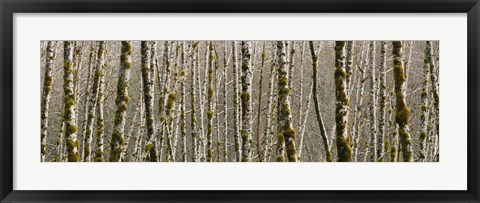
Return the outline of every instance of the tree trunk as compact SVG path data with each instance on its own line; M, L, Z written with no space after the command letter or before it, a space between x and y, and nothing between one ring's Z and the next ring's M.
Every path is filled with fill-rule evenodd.
M292 41L291 44L290 50L286 50L289 51L290 51L290 55L288 58L289 67L288 70L289 77L288 78L288 87L291 91L293 94L293 85L292 87L293 78L295 67L295 52L296 54L295 43L296 45L295 41Z
M84 115L82 131L82 137L83 135L82 144L82 150L81 157L82 161L86 161L85 151L87 147L87 132L88 116L90 111L89 107L90 103L89 102L92 95L91 95L93 91L92 90L90 81L92 80L92 73L94 70L95 65L94 64L96 61L96 43L92 42L90 46L91 46L89 56L89 63L87 79L85 91L85 98L83 103L84 109L83 113Z
M377 152L377 136L376 107L377 109L376 100L376 94L377 90L376 83L376 75L375 71L376 65L375 61L376 47L376 42L374 41L370 41L369 65L370 81L370 132L369 153L370 161L375 163L378 157Z
M432 60L431 55L431 45L428 41L426 47L425 51L424 70L424 75L422 91L421 93L422 105L421 110L422 108L421 121L421 128L419 138L419 143L420 147L419 154L419 161L424 161L426 157L426 152L425 148L426 142L425 143L428 133L428 124L429 108L428 96L429 88L430 68L430 64L431 66L430 60Z
M45 70L44 78L42 95L41 104L41 162L45 162L46 154L47 135L48 127L49 109L50 95L52 88L53 77L52 76L52 71L54 67L55 55L55 51L54 46L52 41L47 41L47 52Z
M183 61L182 62L182 70L180 74L181 78L181 84L180 95L181 93L180 106L181 110L180 111L180 128L182 139L183 146L182 157L183 161L186 162L187 160L187 156L186 129L186 104L185 106L186 100L186 80L187 72L189 68L188 59L187 53L189 53L190 46L189 44L187 48L186 42L183 42L182 57Z
M379 105L380 109L379 118L379 128L380 132L378 137L378 141L379 145L377 149L377 160L382 161L386 158L385 157L386 147L388 147L386 140L387 138L385 125L386 127L386 105L387 101L386 82L386 43L385 41L381 41L381 47L380 70L380 78Z
M277 45L278 65L277 73L278 81L278 100L277 104L278 108L277 110L278 114L277 121L277 127L278 143L277 141L278 154L277 161L283 162L287 160L290 162L297 162L297 157L295 143L296 145L295 138L296 134L295 130L292 125L291 119L290 94L290 90L288 87L288 73L286 59L285 41L277 41ZM286 160L285 158L284 151L286 152Z
M349 98L347 94L347 85L346 83L347 75L345 67L345 49L346 41L335 41L335 78L336 100L336 116L335 120L336 124L336 131L337 135L336 138L337 146L338 162L351 162L351 156L350 139L348 135L348 127L349 105Z
M353 59L355 43L354 41L347 41L346 44L346 61L345 65L346 75L346 87L347 95L350 99L350 95L351 89L350 91L351 85L351 81L353 69Z
M121 161L120 156L122 152L122 147L124 143L125 139L124 133L129 100L128 92L129 88L130 70L132 64L131 59L132 49L132 45L130 41L122 41L120 61L120 66L118 78L117 89L117 96L115 102L117 107L114 124L113 131L111 135L110 146L110 162L116 162Z
M234 121L233 125L234 127L234 131L233 138L234 136L235 153L236 161L239 162L241 161L242 153L241 148L240 127L239 128L240 122L240 117L239 98L238 85L239 83L237 70L238 72L238 64L237 66L238 56L237 45L236 41L233 41L232 44L233 68L232 66L233 72L233 79L234 77L233 86L233 103L234 109L233 113Z
M272 126L272 120L274 120L275 108L274 100L275 98L275 81L274 83L276 76L276 62L277 64L276 56L277 48L275 44L274 47L272 60L272 64L270 69L269 88L268 86L269 92L269 98L267 106L266 117L266 126L264 132L265 139L265 143L264 156L263 157L265 162L270 160L270 156L272 153L272 148L275 131L274 126L273 124Z
M432 42L427 40L426 44L428 50L429 48L429 53L428 53L430 73L431 86L432 86L431 90L433 95L434 113L438 119L439 117L439 85L437 72L439 68L435 66L435 63L433 53ZM439 127L439 123L440 122L436 121L434 127L435 125L435 130L436 132L434 136L434 146L433 155L435 159L438 158L438 139Z
M241 81L241 117L242 123L240 132L242 140L242 162L251 162L252 133L251 124L252 120L251 93L252 70L251 49L251 41L242 41L242 63L241 70L242 68Z
M228 124L228 107L227 103L228 99L227 78L228 80L227 73L228 73L227 68L228 62L227 58L228 52L227 48L228 44L225 40L224 45L224 69L223 75L224 79L223 90L223 107L224 111L223 118L224 133L223 134L224 138L223 145L223 158L224 162L227 162L228 156L228 129L229 125Z
M77 140L77 136L76 117L76 99L74 93L74 88L73 57L73 42L69 41L64 41L64 66L63 64L64 71L64 112L65 130L65 134L67 153L67 158L68 162L78 162L80 159L80 155L78 150L79 146L79 140Z
M317 120L319 126L322 139L323 139L325 152L326 160L329 162L333 161L332 160L332 155L330 151L330 146L328 136L324 125L322 116L320 112L319 102L317 97L318 93L317 94L318 64L318 57L315 52L313 41L309 41L310 49L312 57L313 77L312 75L313 87L313 98Z
M210 42L208 46L208 61L207 65L208 71L208 78L207 105L207 117L208 121L207 126L207 137L206 135L207 143L207 154L206 161L208 162L212 162L213 160L213 142L212 144L213 137L212 132L213 134L213 127L214 105L214 100L213 102L214 96L214 76L215 78L213 59L214 61L214 53L213 42Z
M199 161L198 156L198 138L197 129L196 124L197 126L196 109L196 94L197 88L196 90L197 74L196 67L197 69L198 46L198 42L193 42L192 47L189 51L189 58L191 58L191 62L189 63L191 66L191 89L190 93L191 99L191 125L192 147L192 160L193 162L197 162Z
M200 120L199 118L200 123L199 127L200 137L199 141L200 147L200 158L199 156L200 161L206 161L206 145L204 119L205 108L206 84L206 77L203 77L203 80L200 80L201 73L200 70L200 63L198 63L197 70L197 81L199 89L199 97L200 109L199 114ZM207 70L208 64L208 49L206 52L205 67L206 68L203 70ZM200 52L198 47L197 51L197 55L200 56ZM208 47L208 42L206 42L206 47Z
M96 141L95 158L95 162L103 162L104 160L104 118L105 86L105 72L108 66L107 57L107 53L106 48L105 51L101 54L103 55L105 59L103 64L102 65L104 66L98 67L101 69L99 77L100 77L99 82L98 96L97 103L97 112L96 135Z
M137 100L137 104L133 114L133 117L130 123L127 133L125 133L125 140L122 145L122 150L120 156L120 162L122 162L126 161L127 153L129 146L131 143L132 134L135 128L135 126L137 126L141 125L141 122L142 118L138 118L138 115L142 113L140 113L142 105L141 106L142 101L140 96Z
M400 141L401 149L403 156L403 161L408 162L412 162L412 142L410 138L409 128L408 123L410 115L410 112L406 103L405 98L405 89L406 91L405 82L405 70L403 62L403 58L402 41L393 41L393 54L394 72L395 84L396 106L396 110L395 119L398 126Z
M262 88L263 82L263 70L265 67L265 60L267 52L266 53L265 47L265 43L264 41L262 52L262 56L261 54L262 59L260 71L259 88L258 86L259 91L258 96L258 103L257 122L257 147L258 159L260 162L263 161L263 154L261 146L261 134L260 136L261 128L261 122L262 102L262 94L263 86Z
M145 161L150 162L156 162L157 160L156 145L154 127L154 120L153 107L154 109L153 100L154 102L153 95L154 97L152 85L153 83L150 68L150 58L151 50L148 42L144 41L141 41L141 66L143 89L145 108L146 124L146 128L147 132L146 137L147 143L144 148L146 154Z
M100 84L100 77L103 73L103 68L105 61L105 57L103 53L105 52L105 42L101 40L98 44L97 58L96 56L97 61L93 81L92 91L89 103L86 128L84 139L86 139L84 159L85 162L91 162L91 153L93 136L93 127L94 115L96 114L97 108L98 93Z

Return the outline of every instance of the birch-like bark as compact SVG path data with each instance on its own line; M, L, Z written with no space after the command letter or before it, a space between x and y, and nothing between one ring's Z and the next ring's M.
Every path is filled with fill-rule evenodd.
M88 137L87 139L86 135L89 111L89 107L90 103L89 103L92 92L91 87L92 74L94 71L95 64L96 60L96 44L97 43L93 42L91 44L89 56L87 79L85 91L85 98L83 103L84 109L83 113L84 117L83 119L82 134L83 138L82 140L81 161L85 161L86 156L85 155L85 151Z
M318 95L317 90L318 68L318 57L316 53L315 52L313 41L309 41L311 55L312 57L312 63L313 73L312 77L313 85L313 98L317 120L320 130L321 136L323 140L325 152L326 160L329 162L333 161L332 160L332 155L330 149L329 139L324 125L322 116L320 112L320 108L319 103L317 96Z
M117 96L115 102L117 107L113 129L111 136L110 145L110 162L116 162L121 161L120 156L122 152L123 148L122 147L125 141L125 128L126 118L129 102L129 89L130 69L132 65L131 57L132 51L132 43L129 41L121 41L121 47L120 66L117 85Z
M360 58L361 64L359 64L357 68L360 70L361 74L359 77L356 88L356 93L355 106L353 109L355 110L354 117L352 133L353 145L354 162L357 162L358 159L359 143L361 133L360 128L360 120L362 116L363 99L365 82L367 78L366 69L367 69L369 50L367 45L362 46L361 60ZM363 53L367 50L365 54Z
M186 77L189 67L187 55L189 53L190 45L187 46L186 42L183 42L182 57L183 61L182 62L182 70L180 73L181 79L180 84L181 82L180 92L181 96L180 101L180 128L182 139L183 148L182 155L182 160L187 163L187 155L186 124Z
M105 60L101 67L100 68L101 70L99 82L98 94L97 105L96 104L97 109L97 113L96 134L96 138L95 159L94 157L95 162L104 162L104 128L105 130L104 123L104 113L105 91L105 72L108 66L107 57L107 53L106 48L105 51L101 54L104 55Z
M240 121L239 92L238 83L239 85L238 76L238 67L237 63L238 59L237 42L233 40L232 44L233 68L232 66L233 72L233 79L234 77L233 84L233 100L234 112L233 110L234 124L233 122L234 129L233 138L234 136L235 157L237 162L241 162L242 153L241 148L240 125Z
M295 55L296 51L295 47L296 43L297 42L293 41L291 43L290 51L290 55L288 58L289 67L288 70L289 77L288 78L288 87L291 91L293 94L293 85L292 87L293 78L295 67ZM288 49L287 51L289 51Z
M428 95L429 89L430 71L430 64L431 66L430 60L432 60L431 53L431 44L427 43L425 50L424 71L423 85L422 88L421 96L422 102L421 111L422 109L421 120L421 128L419 138L419 143L420 147L419 154L419 161L424 161L426 157L426 152L425 148L427 135L428 135L429 109Z
M198 60L197 62L198 52L198 42L193 42L192 47L189 51L190 64L191 82L190 90L191 104L191 125L192 147L192 160L193 162L197 162L199 161L198 157L199 153L198 146L198 136L197 131L196 104L196 94L197 88L196 90L197 84L196 86L197 78L197 66Z
M285 41L277 41L278 69L277 68L278 88L278 97L277 104L278 108L277 111L278 115L277 120L277 144L278 152L277 161L284 162L282 161L296 162L297 160L295 136L296 138L296 132L292 125L291 117L290 96L290 90L288 87L288 73L286 57ZM285 151L286 153L286 158L285 155Z
M141 125L141 118L138 118L138 115L141 114L140 111L142 106L141 105L142 103L141 96L136 100L138 101L133 114L133 117L128 128L128 130L125 134L125 140L122 145L122 150L120 156L120 162L122 162L126 161L127 154L128 148L129 150L129 145L131 145L131 142L132 134L134 130L136 125L138 126Z
M196 68L197 68L197 81L199 89L199 94L200 112L199 110L200 123L199 127L200 137L199 141L200 147L199 146L200 154L200 161L206 161L206 145L204 120L205 106L205 99L206 93L205 95L206 87L206 77L203 77L203 80L200 80L201 73L200 70L200 64L199 62ZM203 70L207 70L208 64L208 49L206 52L206 58L205 63L206 61L205 69ZM197 50L197 55L200 56L199 47ZM206 47L208 47L208 43L206 41Z
M274 125L272 125L272 120L274 119L275 109L274 98L275 100L275 85L276 73L277 59L276 61L277 56L276 51L277 53L277 47L274 43L274 48L272 60L272 64L270 69L269 88L268 86L269 92L269 98L267 106L266 117L266 126L264 130L265 144L264 155L263 157L265 162L270 160L270 156L272 153L272 149L271 145L273 145L274 133Z
M377 109L376 102L377 104L376 97L377 88L376 85L376 75L375 71L376 67L375 57L376 51L376 42L374 41L370 41L369 65L370 81L370 106L369 104L370 110L370 137L369 148L368 155L369 153L370 162L376 162L378 156L377 155L377 128L376 107Z
M172 50L170 46L172 42L165 41L164 47L163 60L163 64L164 68L162 70L162 75L160 79L161 81L159 84L159 91L161 92L159 97L158 104L160 119L160 124L159 128L161 132L159 132L160 138L158 144L160 148L159 156L159 160L162 160L163 150L166 134L166 115L165 110L167 101L166 99L170 86L171 58Z
M152 89L153 82L150 69L150 61L151 47L147 41L141 41L141 66L143 89L145 107L146 125L146 137L147 143L144 148L146 154L144 158L146 162L157 162L156 144L154 128L154 122L153 107L154 109L153 100L154 102L153 95L153 87Z
M380 109L379 118L379 133L378 137L377 158L378 161L383 161L385 158L385 154L387 145L385 145L387 137L386 134L386 104L387 100L386 81L386 41L381 41L380 70L379 105Z
M257 147L258 159L260 162L263 161L263 154L261 146L261 134L260 136L261 128L261 116L262 108L262 104L263 76L263 70L265 67L265 60L267 53L265 49L265 42L264 42L262 50L261 59L260 75L259 84L258 102L257 121Z
M298 150L298 159L301 160L303 148L304 141L305 137L304 135L306 131L306 126L311 105L311 101L313 90L313 82L310 86L310 91L308 96L308 100L304 114L302 120L300 127L299 139L300 139Z
M428 57L430 72L431 89L433 97L434 113L436 115L436 119L440 117L439 108L439 81L437 73L438 69L438 64L436 67L433 53L432 42L427 40L426 45L428 50L429 49ZM438 156L438 142L439 124L438 120L436 120L434 125L435 127L434 131L436 132L433 137L434 141L433 152L432 158L435 158L432 160L435 160Z
M139 100L140 105L139 114L139 125L137 126L137 130L134 142L133 143L132 156L131 154L129 162L130 161L137 161L141 160L142 156L142 150L141 146L143 138L145 126L145 115L144 117L145 108L144 110L143 92L141 89L140 92L141 94Z
M242 140L242 162L251 162L252 140L252 131L251 127L252 117L251 94L252 90L251 88L252 74L251 44L251 41L242 41L242 57L241 76L240 80L241 84L241 93L240 97L241 101L241 121L242 123L240 132Z
M305 45L305 41L303 41L301 47L301 53L300 72L300 79L299 84L300 82L299 95L299 106L298 111L299 109L298 122L298 126L300 126L300 130L301 132L302 121L303 113L304 115L303 108L303 99L304 75L304 61ZM302 141L302 139L300 136L300 141ZM299 153L301 149L299 147ZM299 157L300 159L300 154Z
M350 97L350 94L351 90L350 89L351 85L351 81L353 69L353 62L354 50L355 42L353 41L347 41L346 44L346 61L345 65L346 75L346 86L347 96Z
M91 162L91 154L93 135L93 127L94 115L96 115L97 107L98 94L100 83L100 77L103 73L103 68L105 61L105 57L103 53L105 52L105 42L101 40L98 44L97 59L96 65L94 73L92 89L91 96L89 102L87 121L84 139L86 139L85 147L84 162Z
M223 88L223 122L224 130L223 137L224 135L223 146L223 161L227 163L228 155L228 127L229 129L228 120L228 107L227 103L228 99L228 91L227 87L228 87L227 83L228 75L227 76L228 70L227 72L228 60L227 61L228 52L227 48L228 44L226 40L224 43L224 60L223 75L224 79Z
M76 117L76 100L74 92L74 84L73 61L73 41L64 41L64 63L63 67L64 71L64 114L65 130L65 134L67 154L67 158L68 162L78 162L80 159L80 154L78 150L80 142L77 140L77 136Z
M398 126L400 142L401 149L403 157L403 161L408 162L412 162L412 142L410 138L409 128L408 123L410 115L410 110L409 110L405 100L405 93L406 89L405 84L405 71L403 58L402 41L393 41L393 54L394 72L395 84L396 106L396 110L395 119Z
M42 94L41 105L41 162L45 162L46 152L47 137L49 122L48 124L49 114L49 108L50 98L52 87L53 78L52 75L52 71L54 67L55 56L55 52L54 45L52 41L48 41L46 51L47 51L44 77Z
M347 77L347 74L345 66L345 51L346 41L335 41L335 72L336 106L336 116L335 120L336 124L336 139L338 159L339 162L351 162L351 153L350 142L348 134L348 127L349 105L349 98L347 94L347 85L346 81Z
M214 79L215 75L214 70L214 62L213 64L214 56L214 51L213 42L209 42L208 47L208 60L207 67L208 71L207 75L208 79L207 104L207 117L208 121L207 126L207 133L206 137L207 141L207 154L206 161L208 162L212 162L213 160L213 133L213 118L215 110L214 109L214 84L215 86Z

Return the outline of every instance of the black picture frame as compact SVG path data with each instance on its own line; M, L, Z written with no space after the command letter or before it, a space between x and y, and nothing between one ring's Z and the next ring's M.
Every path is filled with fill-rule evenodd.
M0 60L1 64L0 81L0 113L1 117L0 128L0 202L64 202L68 201L85 202L116 202L120 201L131 202L300 202L304 201L317 202L466 202L479 202L479 138L479 120L480 110L478 106L480 97L479 34L479 18L480 6L477 0L335 0L232 0L228 1L216 0L105 0L0 0L1 20L0 44L1 48ZM467 13L468 35L468 167L468 189L464 191L297 191L293 190L279 191L33 191L13 190L13 117L13 108L15 104L13 97L13 14L18 13L156 13L154 12L177 13L253 13L257 12L274 13L315 13L319 12L336 13Z

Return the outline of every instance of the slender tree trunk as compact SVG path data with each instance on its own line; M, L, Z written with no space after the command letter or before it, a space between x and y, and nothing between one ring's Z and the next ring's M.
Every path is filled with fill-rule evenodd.
M197 131L196 104L196 90L197 92L196 85L197 73L196 69L197 65L198 42L193 42L192 47L193 48L189 49L189 54L191 69L190 68L191 74L191 89L190 93L191 99L191 125L192 147L192 158L193 162L197 162L199 161L198 156L199 151L198 150L198 136Z
M80 159L80 155L78 150L79 146L79 140L77 140L77 136L76 117L76 100L74 92L74 88L73 59L73 42L69 41L64 41L64 66L63 64L64 71L64 112L65 130L65 134L67 153L67 158L68 162L78 162Z
M86 141L85 148L84 161L89 162L91 161L91 154L93 135L93 127L94 115L96 114L97 106L98 94L100 83L100 77L103 73L103 68L105 61L105 57L103 53L105 52L105 41L100 41L98 45L97 57L97 61L93 81L92 91L89 103L88 111L85 137Z
M234 121L233 125L234 127L234 131L233 138L234 136L235 153L236 161L239 162L241 161L242 153L241 148L240 127L239 128L240 122L239 94L238 87L239 82L238 79L238 67L237 63L238 59L237 42L233 40L232 44L233 68L232 66L233 72L233 79L234 77L233 86L233 103L234 109L233 113Z
M143 139L143 135L144 135L143 131L145 128L145 118L144 114L145 110L144 107L143 94L142 96L143 91L141 90L140 89L141 96L140 94L139 103L139 107L140 105L139 112L139 124L137 127L137 131L133 145L132 154L129 161L136 161L141 160L142 155L141 144Z
M277 107L278 105L277 130L278 140L277 144L278 150L278 154L277 161L283 161L296 162L297 158L295 143L296 145L295 138L296 134L295 130L292 125L291 119L290 94L290 90L288 87L288 73L286 59L285 41L277 41L278 69L277 68L278 78L278 98ZM286 160L285 157L285 151L286 153Z
M251 49L251 41L242 41L242 63L241 70L242 68L241 77L241 113L241 121L242 123L240 132L242 140L242 162L251 162L252 133L251 124L252 118L251 95L252 68Z
M346 41L335 41L335 78L336 100L336 131L337 135L336 138L337 146L338 162L351 162L351 156L350 139L348 135L348 127L349 105L349 98L347 94L347 73L345 67L345 49Z
M388 145L386 145L386 141L387 137L385 134L386 134L386 105L387 101L386 82L386 43L385 41L381 41L381 47L380 70L380 78L379 105L380 109L379 118L379 128L380 132L378 137L378 141L379 145L377 149L377 160L382 161L385 159L385 155L386 147L388 147Z
M62 162L63 160L64 153L63 152L63 144L64 136L65 122L63 121L61 125L60 132L59 131L59 136L56 142L57 146L56 156L55 156L53 161L56 162Z
M369 153L370 161L375 163L378 157L377 154L377 130L376 107L377 109L376 100L376 94L377 90L376 83L376 75L375 71L376 65L375 61L376 47L376 42L374 41L370 41L369 65L370 79L370 134Z
M272 64L270 69L269 88L268 86L269 92L269 98L267 106L266 117L266 126L264 130L265 142L264 146L265 146L263 159L264 157L264 162L269 161L270 159L271 151L272 153L271 145L273 145L274 133L274 125L272 125L272 121L274 118L275 111L274 110L275 89L275 85L276 69L276 62L277 64L276 56L277 48L275 44L274 43L274 48L272 60Z
M73 57L73 74L74 80L73 78L74 88L74 94L77 101L78 104L79 98L79 73L81 62L82 49L84 41L79 44L79 42L75 41L73 41L74 50ZM75 123L76 121L75 126L78 126L78 118L76 118ZM80 150L80 145L79 148Z
M410 112L406 103L405 98L405 70L403 62L403 58L402 41L393 41L393 53L394 71L395 83L396 105L396 112L395 117L397 125L398 124L401 149L403 156L403 161L408 162L412 162L412 142L410 138L409 128L408 123L410 115Z
M150 58L151 50L148 41L141 41L141 67L144 99L145 107L146 125L146 129L147 133L146 135L147 143L144 148L146 154L145 161L150 162L157 162L156 144L154 128L153 101L153 96L154 96L153 92L152 83L153 83L150 69Z
M257 146L258 158L260 162L263 161L263 154L261 146L261 133L260 135L261 129L261 118L262 108L262 104L263 76L263 70L265 67L265 60L267 53L265 49L265 42L263 45L262 53L261 57L262 57L260 72L259 86L258 101L257 121Z
M121 49L120 64L117 87L117 96L115 102L117 107L114 124L113 131L111 135L110 146L110 162L116 162L121 161L120 156L122 152L125 139L124 133L125 129L126 117L128 108L129 100L128 92L129 88L130 69L132 65L131 59L132 49L132 45L130 41L122 41Z
M122 145L122 150L120 156L120 162L122 162L126 161L127 153L129 146L131 143L132 134L134 130L136 125L141 125L141 118L137 118L140 113L142 100L141 102L141 97L140 96L137 100L138 101L135 109L133 115L133 117L130 123L127 133L125 133L125 140Z
M435 63L433 53L432 42L427 40L426 45L429 53L427 54L428 58L430 71L431 89L433 95L434 113L435 113L437 118L439 118L440 117L439 112L439 85L437 72L439 68L435 66ZM438 139L439 127L439 123L440 122L436 121L434 127L435 125L435 132L436 132L434 136L434 153L433 155L435 159L434 160L438 157Z
M203 77L203 81L200 80L201 73L200 70L200 62L197 67L197 81L199 89L199 97L200 109L199 113L200 121L199 130L200 134L200 138L199 142L200 146L200 161L206 161L206 143L204 127L204 123L205 103L205 99L206 93L205 95L206 87L206 77ZM208 49L206 52L206 58L205 63L206 61L205 69L203 70L206 70L208 66ZM198 48L197 51L198 56L200 56L200 53ZM208 47L208 45L205 46Z
M41 103L41 162L45 162L46 154L47 135L48 127L49 109L50 95L52 88L53 77L52 76L52 71L54 67L55 55L55 51L54 46L52 41L47 41L47 52L45 70L43 86L42 98Z
M228 71L227 70L228 62L227 58L228 54L228 44L225 40L224 45L224 69L223 75L224 79L223 90L223 104L224 112L223 116L224 116L223 120L224 132L223 134L224 138L223 145L224 143L223 150L223 158L224 162L227 162L228 156L228 127L229 129L228 120L228 107L227 103L228 99L228 91L227 86L228 88L227 81L228 77L227 76Z
M218 94L214 94L215 102L214 101L214 106L213 108L215 112L215 116L214 117L216 121L216 126L217 148L217 162L219 162L221 157L222 147L220 132L220 113L219 109L220 103L220 99L219 95L220 95L221 75L218 70L219 70L219 57L217 51L215 51L215 67L214 71L215 73L215 77L214 82L215 88L214 92Z
M429 83L430 75L431 77L430 70L430 60L432 60L431 55L431 45L427 44L425 51L424 70L424 77L422 90L421 94L422 104L421 110L422 108L421 121L421 128L419 138L419 143L420 147L419 154L419 161L424 161L426 157L426 152L425 147L426 143L426 139L429 132L428 131L429 102L428 101Z
M180 128L182 138L183 148L182 154L182 158L184 162L187 162L187 156L186 125L186 104L185 106L186 100L186 79L188 68L189 70L188 58L187 54L189 53L190 45L187 46L186 42L183 42L182 57L183 61L182 64L182 68L183 68L180 74L182 78L181 79L181 88L180 92L181 96L180 106L181 110L180 115Z
M316 55L314 46L313 41L309 41L310 49L312 57L313 77L312 75L313 87L313 98L317 120L319 126L322 139L323 139L325 152L326 160L329 162L333 161L332 160L332 155L330 151L330 146L328 136L324 125L322 116L320 112L319 102L317 96L318 95L317 91L318 67L318 56Z
M88 116L90 111L89 107L90 103L89 102L92 95L91 95L93 91L92 90L90 80L92 80L92 73L94 70L94 64L96 60L96 43L92 42L91 45L89 57L89 63L87 79L85 91L85 98L83 103L84 109L83 113L84 115L82 131L82 135L83 137L82 142L81 159L82 161L86 161L85 151L88 137L87 136L87 132Z
M303 148L303 145L305 137L304 135L306 130L306 126L311 105L311 99L313 91L313 82L311 86L310 84L310 91L308 96L308 100L306 108L303 119L302 120L301 118L302 122L300 126L300 130L299 137L300 141L298 149L298 159L301 160Z
M350 97L350 91L352 74L354 65L353 62L354 51L355 43L354 41L347 41L346 44L346 61L345 65L346 75L346 89L348 97Z
M101 54L105 56L105 60L101 67L100 66L101 71L99 83L98 95L97 104L97 113L96 134L96 141L95 158L95 162L104 162L104 127L104 118L105 86L105 72L108 66L107 57L107 53L106 48L105 51Z
M210 42L208 46L208 61L207 65L208 71L208 78L207 105L207 117L208 121L207 126L207 137L206 135L207 143L207 154L206 161L208 162L212 162L213 160L213 154L212 156L213 150L213 142L212 144L213 137L212 135L213 131L213 124L214 106L213 102L214 96L214 78L212 77L215 77L213 59L214 61L214 53L213 42Z
M296 51L295 46L296 42L292 40L290 50L290 55L288 58L289 67L288 70L289 77L288 78L288 87L291 91L293 94L293 85L292 87L293 78L295 67L295 55Z

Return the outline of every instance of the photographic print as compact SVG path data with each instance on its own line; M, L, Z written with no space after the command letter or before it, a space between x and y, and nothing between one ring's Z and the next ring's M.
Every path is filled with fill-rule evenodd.
M439 41L40 41L41 63L41 157L41 162L439 162Z

